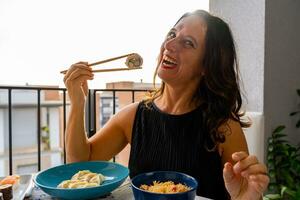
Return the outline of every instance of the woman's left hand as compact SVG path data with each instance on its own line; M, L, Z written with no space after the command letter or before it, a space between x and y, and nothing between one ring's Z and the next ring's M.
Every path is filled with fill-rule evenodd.
M265 165L259 162L256 156L250 155L244 152L237 152L232 154L232 159L237 163L233 165L229 162L225 163L223 171L223 175L226 188L230 195L232 200L255 200L262 199L262 194L266 189L268 185L269 181L269 177L267 175L267 169Z

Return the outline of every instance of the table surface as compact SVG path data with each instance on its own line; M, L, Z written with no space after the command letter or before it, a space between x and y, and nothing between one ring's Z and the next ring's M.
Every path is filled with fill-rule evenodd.
M111 199L118 200L134 200L131 188L130 181L125 181L121 186L108 195L103 197L100 197L94 200L113 200ZM36 186L34 186L30 197L25 198L24 200L59 200L56 198L52 197L45 193L40 189ZM197 196L195 199L196 200L209 200L209 199L202 197Z

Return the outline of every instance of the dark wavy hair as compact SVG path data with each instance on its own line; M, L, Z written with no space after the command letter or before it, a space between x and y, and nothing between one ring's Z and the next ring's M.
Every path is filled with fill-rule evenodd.
M206 24L207 28L205 38L205 52L202 65L204 72L198 87L193 97L196 102L201 102L203 106L205 128L209 133L213 143L213 147L208 149L214 149L220 143L224 143L225 139L225 135L219 128L222 124L229 128L227 121L231 119L240 123L241 127L249 127L251 123L242 121L241 117L245 114L240 111L242 103L242 99L239 84L239 74L235 48L233 37L228 24L218 17L214 16L203 10L197 10L193 12L184 14L176 23L175 25L181 20L186 17L193 15L199 16ZM150 102L162 95L165 85L163 81L161 87L150 94L146 102ZM158 68L157 66L154 77L154 87ZM162 59L162 49L161 49L159 61Z

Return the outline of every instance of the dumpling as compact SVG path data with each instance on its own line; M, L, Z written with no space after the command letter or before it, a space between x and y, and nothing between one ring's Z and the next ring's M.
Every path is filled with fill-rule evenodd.
M127 57L127 58L125 63L128 68L134 68L142 66L143 61L142 57L138 54L135 53L131 55Z
M101 174L94 173L88 170L87 170L78 171L78 172L72 176L71 180L66 180L61 182L57 187L60 188L82 188L99 186L101 184L105 181L105 177Z
M96 175L92 177L89 181L89 183L98 183L96 184L101 185L105 179L105 177L101 174L96 174Z
M71 180L82 180L82 178L83 176L88 174L91 173L89 170L83 170L78 172L72 176Z

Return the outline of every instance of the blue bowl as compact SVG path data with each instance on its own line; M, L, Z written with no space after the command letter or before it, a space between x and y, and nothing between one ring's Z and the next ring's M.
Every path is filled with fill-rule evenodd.
M196 191L198 184L195 178L192 177L186 174L173 171L157 171L153 172L150 172L138 175L134 177L131 181L132 189L134 196L135 200L194 200L196 195ZM184 184L191 188L191 190L185 192L172 194L162 194L149 192L144 190L140 189L140 186L143 184L149 185L153 184L153 181L157 181L161 182L172 181L175 183L179 183Z
M62 165L45 170L38 173L34 180L35 184L39 187L46 193L54 197L65 199L89 199L98 197L106 195L121 185L125 180L128 176L129 172L128 168L116 163L101 161L92 161L90 162L81 162ZM72 176L80 170L89 170L95 173L100 173L104 175L106 179L100 186L87 188L69 189L65 189L57 188L57 185L63 181L71 179Z

